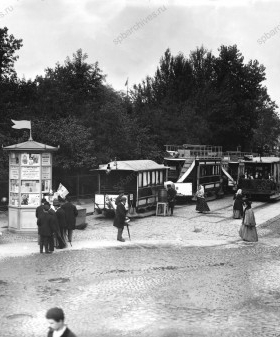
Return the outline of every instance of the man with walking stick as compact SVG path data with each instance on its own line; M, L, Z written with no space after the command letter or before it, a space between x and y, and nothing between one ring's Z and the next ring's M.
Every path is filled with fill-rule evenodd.
M125 242L125 239L123 239L122 235L124 227L126 224L129 234L128 224L126 214L125 203L126 205L126 197L124 196L122 196L120 201L117 206L116 213L115 211L115 216L113 226L118 228L117 240L121 242ZM130 233L129 236L130 238Z

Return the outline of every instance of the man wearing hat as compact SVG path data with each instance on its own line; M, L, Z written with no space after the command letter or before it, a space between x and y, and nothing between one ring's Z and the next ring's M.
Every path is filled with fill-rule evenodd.
M122 237L122 235L125 223L126 217L126 211L125 207L126 201L126 197L124 196L122 196L120 202L118 203L115 215L113 226L117 227L118 229L117 240L122 242L126 242L125 241Z

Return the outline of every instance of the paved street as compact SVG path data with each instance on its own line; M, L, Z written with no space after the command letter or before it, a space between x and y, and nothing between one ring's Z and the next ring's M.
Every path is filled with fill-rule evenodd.
M47 325L44 315L49 307L56 305L64 308L69 326L79 337L128 336L280 336L279 314L280 294L280 248L278 203L266 204L259 202L253 202L259 234L259 243L245 243L239 239L237 232L241 221L231 219L232 196L208 203L212 211L208 215L196 213L193 205L176 206L174 217L154 217L132 220L130 230L133 241L122 243L116 242L116 232L111 220L95 215L87 217L88 227L83 231L75 231L73 247L50 255L41 255L34 239L4 232L0 247L0 303L1 337L46 336Z

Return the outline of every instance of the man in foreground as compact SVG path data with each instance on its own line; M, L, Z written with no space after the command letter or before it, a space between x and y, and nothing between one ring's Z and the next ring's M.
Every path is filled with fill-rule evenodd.
M46 317L48 321L50 330L48 333L47 337L76 337L76 335L64 324L65 317L64 313L62 309L57 307L56 307L49 309L46 314Z

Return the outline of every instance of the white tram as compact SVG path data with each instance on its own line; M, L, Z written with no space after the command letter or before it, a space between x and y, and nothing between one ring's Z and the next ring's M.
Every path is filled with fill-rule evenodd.
M165 145L167 154L169 155L164 158L164 165L169 166L168 176L168 180L173 182L177 191L177 196L186 197L193 197L199 185L203 185L205 189L207 199L213 199L223 194L222 189L221 169L222 169L222 146L198 145L185 144L180 146L176 145Z

